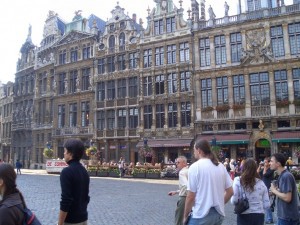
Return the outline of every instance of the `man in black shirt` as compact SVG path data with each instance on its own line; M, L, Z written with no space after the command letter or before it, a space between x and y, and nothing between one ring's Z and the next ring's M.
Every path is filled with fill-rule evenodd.
M86 170L79 161L82 157L84 152L84 144L79 140L75 139L71 139L66 141L64 145L64 158L69 166L63 169L60 176L61 190L61 194L60 209L58 225L74 224L83 225L87 224L88 217L87 206L90 200L89 193L89 187L90 179L88 174Z
M269 191L274 175L274 170L271 170L270 167L270 158L268 157L266 157L263 163L260 163L257 172L258 172L260 176ZM266 213L265 220L266 224L273 224L273 217L272 212L270 208L268 208L267 210L266 208Z

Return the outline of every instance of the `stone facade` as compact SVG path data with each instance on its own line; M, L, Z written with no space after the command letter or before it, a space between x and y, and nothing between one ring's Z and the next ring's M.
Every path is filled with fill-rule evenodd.
M112 11L111 17L105 22L93 15L88 18L83 18L78 10L72 22L64 23L55 12L50 11L45 26L41 47L35 47L31 41L31 27L26 41L21 50L22 56L18 63L14 93L14 101L12 125L12 142L13 160L19 158L35 167L42 166L45 161L42 154L44 147L54 148L56 158L63 158L63 142L70 137L79 138L88 146L95 145L98 150L98 158L103 161L116 160L122 156L128 161L143 161L143 150L148 146L152 151L152 160L156 162L173 160L180 154L192 158L194 138L205 138L220 148L220 156L240 159L246 157L255 157L258 161L275 152L281 152L292 157L300 141L299 87L300 77L299 57L300 53L300 5L296 2L292 5L286 5L281 0L279 6L270 6L262 0L258 8L241 5L239 15L229 16L229 6L224 4L225 16L217 19L212 7L208 7L208 19L205 14L205 1L193 1L186 20L183 16L182 0L177 8L172 0L155 0L157 6L152 10L148 9L148 16L145 23L141 20L137 22L136 15L129 17L118 4Z

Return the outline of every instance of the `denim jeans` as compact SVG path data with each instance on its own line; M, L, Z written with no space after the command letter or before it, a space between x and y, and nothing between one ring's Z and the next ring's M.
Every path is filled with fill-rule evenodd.
M213 206L209 211L209 213L203 218L191 218L188 224L189 225L221 225L224 219L224 216L220 215Z
M298 225L298 221L290 221L278 218L278 220L277 225Z
M272 221L273 221L273 217L272 212L270 208L269 208L265 210L265 222Z

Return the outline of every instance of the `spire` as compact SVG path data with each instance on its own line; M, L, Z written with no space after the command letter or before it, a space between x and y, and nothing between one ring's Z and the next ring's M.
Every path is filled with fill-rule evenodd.
M32 31L32 27L30 23L29 25L28 31L28 35L26 41L26 42L30 42L31 43L32 42L31 35Z

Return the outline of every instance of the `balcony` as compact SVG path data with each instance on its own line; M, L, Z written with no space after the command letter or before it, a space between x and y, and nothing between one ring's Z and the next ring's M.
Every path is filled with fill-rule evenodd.
M255 106L251 107L251 113L252 117L266 117L271 116L271 110L270 106Z
M94 129L91 127L64 127L66 128L54 129L53 134L53 136L57 136L72 135L93 135Z

